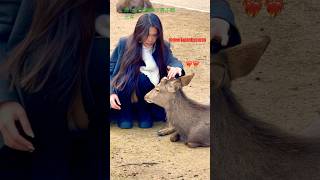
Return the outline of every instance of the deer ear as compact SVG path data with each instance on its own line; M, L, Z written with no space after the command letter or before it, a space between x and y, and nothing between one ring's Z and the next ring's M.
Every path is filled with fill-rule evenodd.
M191 81L195 74L193 72L192 74L183 76L179 78L181 82L181 85L184 86L188 85Z
M219 53L218 52L219 57L223 57L227 62L230 72L231 80L232 80L248 75L254 68L263 54L267 47L270 42L270 37L266 36L265 36L256 41L250 43L244 44L224 50Z

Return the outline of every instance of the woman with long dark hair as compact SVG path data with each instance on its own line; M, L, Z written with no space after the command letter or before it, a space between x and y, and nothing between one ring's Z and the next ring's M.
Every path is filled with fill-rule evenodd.
M88 127L98 127L97 122L91 122L88 104L85 102L95 101L90 98L90 84L88 80L89 67L91 58L90 52L97 36L101 36L95 28L101 26L101 22L96 22L99 15L104 13L102 9L102 0L14 0L12 1L0 1L0 14L5 15L0 18L0 55L1 59L0 100L0 129L4 144L0 151L0 179L44 179L48 180L53 179L65 180L76 179L97 179L98 173L94 175L89 173L90 166L93 162L90 158L89 139L92 134ZM88 116L88 118L73 118L69 116L75 110Z
M110 90L110 104L112 109L115 109L117 122L120 128L131 128L133 125L133 117L134 119L133 109L135 108L137 112L138 122L140 128L150 128L153 124L153 117L161 120L165 120L165 113L163 109L155 105L147 103L144 99L144 95L156 86L161 78L166 76L170 79L176 76L180 76L184 73L182 63L173 56L168 43L163 40L163 31L161 22L158 16L152 13L141 15L137 22L133 33L127 38L121 38L110 59L110 79L111 83Z

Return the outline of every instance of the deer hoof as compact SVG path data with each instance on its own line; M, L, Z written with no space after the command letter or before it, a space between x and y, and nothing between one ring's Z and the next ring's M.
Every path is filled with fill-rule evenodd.
M176 133L174 134L170 137L170 141L173 142L177 142L179 139L179 134Z

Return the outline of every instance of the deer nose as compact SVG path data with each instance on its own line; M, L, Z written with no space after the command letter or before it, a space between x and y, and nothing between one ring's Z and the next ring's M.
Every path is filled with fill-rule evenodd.
M149 94L148 92L144 97L144 100L149 103L151 103L151 100L148 98Z
M153 103L146 95L144 98L147 103Z

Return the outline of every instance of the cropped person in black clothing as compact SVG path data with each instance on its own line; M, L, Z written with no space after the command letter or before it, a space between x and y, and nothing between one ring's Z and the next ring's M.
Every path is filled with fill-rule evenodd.
M91 81L94 70L89 69L104 61L107 57L97 57L99 47L98 42L107 44L106 32L101 26L107 2L96 0L14 0L8 1L0 0L0 129L4 144L0 150L0 179L9 180L21 179L44 180L57 179L61 180L84 179L102 179L101 172L100 151L95 149L102 148L101 142L95 141L102 135L101 130L105 117L100 112L108 107L96 107L101 104L96 99L97 86L102 80ZM71 116L80 112L85 116ZM98 58L102 62L93 62ZM105 47L104 52L108 52Z

